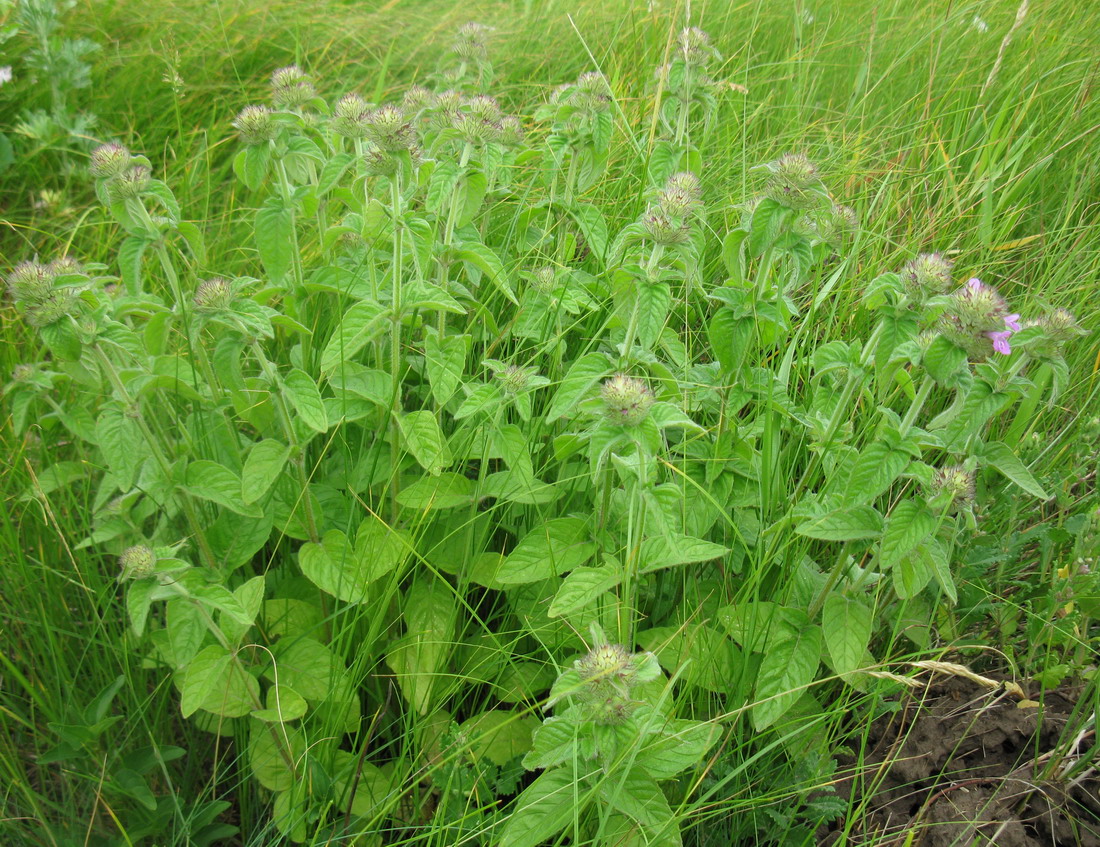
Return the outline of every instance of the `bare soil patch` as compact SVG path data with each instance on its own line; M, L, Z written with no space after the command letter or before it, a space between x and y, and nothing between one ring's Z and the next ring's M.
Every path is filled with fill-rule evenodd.
M1100 774L1095 767L1095 725L1076 734L1068 726L1077 701L1071 688L1047 693L1037 705L1002 690L991 690L965 678L941 678L927 688L909 696L897 712L880 717L871 725L861 761L852 756L841 762L843 771L856 774L837 787L840 793L856 800L861 811L846 833L839 824L818 841L821 846L862 845L909 847L1100 847Z

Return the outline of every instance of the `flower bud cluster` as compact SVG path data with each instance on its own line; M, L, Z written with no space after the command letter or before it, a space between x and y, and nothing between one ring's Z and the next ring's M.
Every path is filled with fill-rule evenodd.
M856 232L859 224L858 216L854 210L847 206L838 204L834 204L823 210L813 218L813 235L821 241L833 245L839 245Z
M936 504L948 506L949 510L954 513L972 507L975 499L975 473L961 465L952 465L934 470L928 493L931 501Z
M235 295L234 286L227 280L219 276L203 281L197 286L193 299L193 306L197 312L210 313L228 310L232 305Z
M147 577L153 573L157 560L157 555L153 549L144 545L136 545L128 548L119 556L119 563L122 569L119 580L135 580Z
M938 252L919 254L904 266L901 273L902 281L910 298L918 303L922 303L930 297L948 293L952 285L952 261Z
M655 203L649 207L642 217L641 223L648 237L657 244L666 246L686 243L691 236L690 220L698 213L702 206L701 195L701 186L697 177L689 172L676 173L668 179L665 187L658 195Z
M803 153L789 153L766 166L770 174L764 189L765 196L792 210L801 211L817 208L828 198L821 183L816 167Z
M972 278L951 296L940 322L940 330L946 338L964 350L974 359L986 359L994 352L1004 355L1011 353L1009 340L1013 333L1021 329L1018 314L1010 314L1003 298L991 287L986 285L976 278Z
M98 147L90 154L89 171L106 189L108 199L112 202L122 202L126 200L139 198L147 192L151 181L151 172L149 166L142 160L136 160L127 148L117 143L111 142Z
M372 107L358 93L349 93L340 98L335 105L331 122L331 126L334 132L347 138L358 139L367 137L367 128Z
M591 719L598 724L609 725L621 724L629 718L639 703L632 698L632 691L640 684L651 681L659 675L659 668L653 655L648 653L632 655L625 647L600 640L596 643L587 654L573 664L582 684L578 695L588 709Z
M517 394L523 392L529 385L533 372L532 368L509 364L504 369L497 372L495 376L508 394Z
M318 96L316 90L312 82L297 64L285 67L280 68L273 72L271 79L272 102L278 109L299 109Z
M458 29L451 47L452 52L458 57L479 62L485 61L487 57L487 45L488 39L493 32L493 28L474 22L468 22Z
M1040 329L1041 336L1028 344L1028 353L1038 358L1054 359L1062 355L1062 349L1071 341L1080 336L1087 334L1087 330L1081 327L1072 313L1063 308L1057 308L1038 319L1026 321L1023 327Z
M90 162L90 170L93 176L98 179L108 179L116 177L123 173L131 164L132 158L130 151L123 145L113 142L99 146L91 153Z
M601 385L600 395L604 405L605 420L614 425L631 427L641 424L647 417L656 397L643 380L623 374L615 374Z
M249 146L257 146L266 144L275 138L277 128L273 113L268 107L261 105L250 105L242 109L232 123L237 130L242 141Z
M688 27L680 31L677 39L678 43L679 55L687 65L695 67L706 68L712 60L721 60L721 55L712 44L710 37L705 31L696 27Z
M379 150L389 153L408 151L418 146L418 135L401 107L393 105L384 105L370 111L365 118L365 137L373 143Z
M26 321L32 326L41 327L50 325L69 315L76 316L81 312L82 302L77 289L66 285L56 286L55 282L61 277L83 275L83 267L71 257L61 257L44 265L36 261L24 261L15 266L6 279L8 290L13 299L23 308Z

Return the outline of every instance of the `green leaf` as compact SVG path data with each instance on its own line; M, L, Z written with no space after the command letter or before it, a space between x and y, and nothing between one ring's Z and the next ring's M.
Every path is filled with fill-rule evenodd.
M596 205L580 203L570 207L569 211L576 222L588 247L596 258L602 263L606 255L608 243L608 228L603 215Z
M676 831L677 825L665 795L652 776L636 764L622 777L613 776L602 781L599 786L599 795L605 803L640 824L644 830L655 830L655 836L648 833L644 843L652 843L655 839ZM677 836L673 843L680 843Z
M126 601L127 608L134 634L140 637L143 633L153 598L153 592L159 587L154 579L143 579L132 582L127 590Z
M407 701L422 715L430 711L439 679L452 647L457 610L454 594L450 587L432 577L416 580L406 595L404 616L406 624L406 635L387 653L386 662L397 676L399 686Z
M304 423L319 434L328 431L328 419L326 409L318 388L311 376L295 367L286 376L283 381L285 393L288 401Z
M499 847L535 847L552 839L580 814L578 802L586 796L588 788L581 779L577 779L571 767L562 767L544 772L517 797L515 808L505 824L500 837Z
M479 242L463 242L456 251L456 259L466 262L477 268L487 276L495 287L513 304L518 305L518 301L511 287L510 280L498 255L489 247Z
M429 335L425 340L425 363L433 396L439 406L445 405L455 393L462 379L467 351L470 340L468 336L445 336Z
M909 454L892 448L884 442L878 441L870 444L862 449L848 479L842 495L846 504L859 505L870 503L889 488L892 483L902 474L911 460Z
M671 308L671 290L669 284L638 281L636 289L636 298L634 306L637 310L637 339L645 350L650 350L659 336L669 316Z
M290 452L289 447L274 439L266 439L252 446L245 460L241 475L242 493L242 500L247 505L257 502L269 491L283 469Z
M767 652L763 655L757 681L755 694L756 702L752 709L752 723L758 731L775 723L802 695L805 689L813 680L819 665L821 646L821 629L811 624L802 627L791 637L780 639L769 645Z
M135 475L146 454L144 440L137 421L116 404L111 404L104 407L97 420L95 430L97 443L103 455L108 467L118 480L118 487L125 492L133 486Z
M453 162L444 159L438 161L431 173L425 195L425 209L434 214L444 214L448 208L452 193L460 175L457 165Z
M311 638L294 636L280 638L271 648L276 662L273 668L269 668L265 675L279 684L288 686L308 700L315 701L324 701L339 693L346 683L347 675L342 661L326 646Z
M967 361L966 352L941 335L936 337L924 353L922 361L929 375L939 383L943 385L951 385L958 374L965 366Z
M880 554L879 569L885 571L895 566L919 547L937 528L938 520L925 504L912 500L904 500L896 505L887 519L880 546Z
M71 319L66 318L39 328L39 334L43 342L54 356L63 361L75 362L81 358L82 344Z
M228 650L220 645L209 645L197 654L189 664L183 678L182 685L181 711L184 717L188 717L201 709L226 717L240 717L249 713L259 698L259 685L257 680L245 671L242 666Z
M249 761L254 775L261 786L272 791L285 791L293 786L298 778L295 769L295 764L300 761L305 748L305 743L298 728L284 726L273 728L260 721L251 721L251 731L248 749Z
M322 373L328 374L337 369L340 364L349 360L373 339L379 336L387 324L383 319L387 313L382 306L372 301L364 300L351 306L345 313L338 326L330 338L321 356L320 365Z
M329 530L320 543L305 543L299 550L299 566L306 577L325 592L341 600L351 603L362 603L368 599L369 572L357 555L355 550L345 534L339 530Z
M640 556L640 574L676 566L710 561L726 556L730 552L729 548L700 539L677 533L670 533L667 537L662 535L653 536L642 541Z
M870 640L874 615L870 608L856 600L835 591L828 595L824 604L822 616L822 628L827 649L837 672L842 675L849 674L862 666Z
M272 282L278 284L284 282L294 262L295 237L293 211L285 206L279 198L270 198L256 214L254 230L256 245L266 272Z
M429 476L423 477L411 485L401 490L397 498L399 504L407 508L423 511L447 509L470 505L474 502L475 481L456 473L445 472L436 477Z
M572 364L562 381L547 411L546 422L551 423L574 409L579 400L584 396L599 379L606 375L610 369L610 362L604 353L591 352L582 356Z
M565 517L548 520L526 535L501 565L496 577L498 582L508 585L522 584L559 576L585 563L596 552L596 545L590 541L588 523L579 517Z
M747 242L747 248L751 256L761 256L776 240L782 231L785 223L792 213L790 209L786 208L770 198L763 198L753 211L750 232Z
M477 715L463 722L459 728L460 735L469 739L469 748L476 758L484 758L499 766L505 766L514 758L524 754L531 749L533 725L538 726L537 719L507 710L490 710Z
M554 597L547 612L548 617L553 618L572 613L584 607L595 600L599 596L619 584L621 577L620 569L608 564L597 568L585 567L578 567L566 576Z
M426 409L409 413L398 418L399 426L407 448L420 465L431 474L438 475L454 461L445 437L434 414Z
M354 163L354 156L350 153L337 153L325 163L318 177L317 189L318 195L323 195L336 186L346 171Z
M907 600L917 596L931 580L937 571L932 557L931 546L935 543L934 539L928 539L908 552L897 561L892 570L893 581L895 592L900 599Z
M368 514L359 525L355 541L356 556L366 573L367 580L372 582L401 567L407 560L413 548L407 533L392 528L382 520L373 514Z
M1029 494L1043 500L1047 500L1051 497L1042 487L1024 464L1008 446L1001 442L990 442L981 445L977 451L978 459L993 467L1012 482Z
M252 711L252 716L267 723L283 723L297 719L305 715L308 709L308 705L305 699L291 688L285 685L272 685L268 690L266 696L266 708Z
M545 720L534 732L530 751L523 758L523 766L529 770L546 768L571 761L577 751L578 736L581 732L581 722L585 720L580 707L572 707L560 715Z
M488 183L485 175L475 170L467 173L460 186L459 191L455 199L458 204L458 213L456 217L456 227L461 228L471 223L479 211L484 200Z
M261 517L264 511L256 504L246 504L243 499L241 478L221 464L208 460L196 460L189 464L185 473L184 489L193 496L216 503L238 514L248 517Z
M635 765L656 779L670 779L690 767L702 767L705 763L705 756L721 736L721 727L714 723L685 720L666 720L658 718L662 723L659 734L652 736L653 740L640 750L635 759Z
M753 318L737 317L731 309L723 308L714 315L708 327L708 333L711 347L724 372L728 374L738 372L744 362L753 331Z
M123 241L118 250L118 265L125 290L131 294L138 294L142 288L142 279L141 268L144 251L150 242L141 238L130 236Z
M828 541L846 541L877 538L882 532L883 520L879 512L869 506L855 506L822 513L801 521L796 528L796 532L806 537Z

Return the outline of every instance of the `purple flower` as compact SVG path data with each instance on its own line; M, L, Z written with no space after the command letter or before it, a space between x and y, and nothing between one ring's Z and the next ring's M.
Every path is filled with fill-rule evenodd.
M988 332L983 334L992 341L993 350L1006 356L1011 353L1011 348L1008 340L1013 333L1009 330L1004 331Z
M1006 327L1014 332L1017 332L1021 330L1021 326L1019 323L1020 314L1011 314L1004 317Z

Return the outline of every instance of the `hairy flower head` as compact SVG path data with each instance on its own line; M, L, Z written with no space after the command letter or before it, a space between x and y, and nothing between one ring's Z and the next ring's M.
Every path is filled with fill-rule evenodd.
M81 301L77 293L72 288L59 288L51 292L44 298L29 305L25 313L25 318L28 324L35 327L42 327L54 324L68 316L77 316L81 310Z
M372 110L368 115L366 121L366 137L380 149L387 152L407 151L417 144L417 135L401 108L393 105L385 105Z
M512 116L504 116L499 120L500 142L506 146L511 147L515 147L519 146L524 142L525 134L522 125L518 117Z
M272 101L277 108L292 109L301 107L317 96L316 90L312 82L300 67L296 65L291 65L274 71L271 78Z
M265 144L274 138L276 133L276 125L271 111L268 107L261 105L249 105L240 111L232 124L238 131L241 139L246 145L253 146Z
M994 288L983 283L978 278L972 278L952 295L940 322L942 334L975 359L986 358L994 352L1004 355L1011 353L1009 341L1013 333L1021 329L1018 314L1010 314L1006 303Z
M229 281L219 276L200 282L195 291L193 298L193 306L197 312L213 312L226 310L231 306L235 295L233 287Z
M950 290L952 282L952 261L939 252L921 254L907 263L902 270L901 277L912 298L922 301L933 295L945 294Z
M54 275L48 267L42 265L36 261L24 261L15 266L8 275L6 280L9 292L16 301L30 303L37 303L47 298L52 291L52 283Z
M682 29L678 36L678 42L681 56L686 64L696 66L705 67L712 59L720 59L721 56L711 43L710 36L704 31L696 26Z
M615 425L626 426L636 426L645 420L656 398L643 380L623 374L616 374L602 384L600 394L604 404L606 420Z
M975 497L975 473L960 465L952 465L934 470L929 494L935 499L941 499L950 505L952 512L973 504Z
M152 574L157 561L157 555L153 549L144 545L136 545L128 548L119 556L119 563L122 569L119 580L133 580L145 578Z
M113 202L117 202L141 197L148 188L151 180L151 172L149 167L143 164L135 164L107 183L108 194Z
M788 153L769 165L770 176L764 188L765 195L779 204L795 210L806 210L821 205L822 195L817 169L805 155L800 153Z
M493 33L493 28L474 22L470 22L461 26L457 31L451 50L459 57L478 60L483 60L486 56L486 47L489 36Z
M353 139L366 137L368 132L368 124L371 107L359 94L353 92L345 95L338 100L333 110L333 115L331 125L333 130L339 135Z
M130 165L132 158L130 151L123 145L112 142L97 147L91 154L89 168L94 178L106 179L115 177L122 173Z

